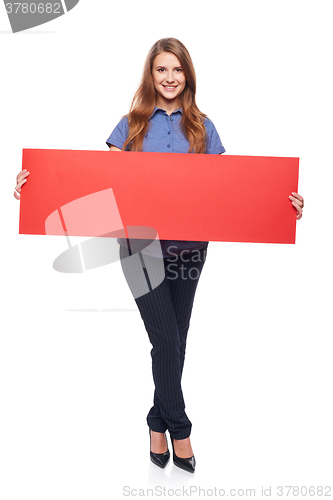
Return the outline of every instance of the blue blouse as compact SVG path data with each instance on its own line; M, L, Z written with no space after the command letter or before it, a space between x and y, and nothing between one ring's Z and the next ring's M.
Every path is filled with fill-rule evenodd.
M150 117L148 129L143 141L143 152L154 152L187 153L189 149L189 143L181 128L181 120L182 108L177 109L170 115L164 110L155 106L154 111ZM208 242L173 240L160 240L163 258L174 256L175 254L179 255L181 251L185 250L188 252L207 247ZM206 128L207 134L206 154L220 154L226 152L214 124L206 117L204 123ZM109 147L113 145L118 148L121 149L128 136L128 117L123 117L114 129L106 142ZM126 239L119 238L118 241L122 246L127 246Z

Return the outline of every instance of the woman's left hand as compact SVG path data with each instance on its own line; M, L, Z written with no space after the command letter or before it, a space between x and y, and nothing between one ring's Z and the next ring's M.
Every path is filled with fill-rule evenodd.
M302 216L302 214L304 206L304 198L300 195L297 193L292 192L292 195L289 196L289 198L292 202L292 205L296 208L297 212L297 216L296 219L299 220Z

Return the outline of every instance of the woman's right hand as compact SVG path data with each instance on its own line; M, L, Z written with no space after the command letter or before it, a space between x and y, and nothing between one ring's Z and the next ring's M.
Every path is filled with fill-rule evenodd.
M25 170L22 170L17 176L17 182L14 193L14 197L19 200L20 200L21 186L25 183L27 179L26 178L29 174L29 172Z

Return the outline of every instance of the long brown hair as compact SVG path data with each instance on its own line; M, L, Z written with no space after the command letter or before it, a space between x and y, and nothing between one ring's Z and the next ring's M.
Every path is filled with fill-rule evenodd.
M204 124L204 119L207 115L203 114L198 108L195 101L196 85L196 77L194 67L189 53L185 46L177 39L173 38L164 38L157 41L151 48L146 58L141 82L134 96L129 112L126 116L128 117L128 137L123 146L122 150L142 151L143 139L148 127L148 120L154 110L156 104L157 94L153 80L152 72L153 62L156 56L163 52L171 52L178 58L181 64L186 80L185 88L179 97L182 110L181 127L190 144L189 152L198 153L205 153L206 149L206 130Z

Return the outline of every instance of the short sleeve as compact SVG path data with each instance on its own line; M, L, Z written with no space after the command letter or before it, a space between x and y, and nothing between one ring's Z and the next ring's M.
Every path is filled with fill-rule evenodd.
M106 142L106 143L110 148L111 144L120 149L122 149L123 145L126 140L128 136L128 119L127 117L123 117L114 129L109 137Z
M207 143L206 154L220 154L225 152L226 151L222 143L218 133L213 123L210 119L206 118L205 121L205 125L207 133Z

